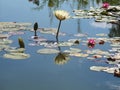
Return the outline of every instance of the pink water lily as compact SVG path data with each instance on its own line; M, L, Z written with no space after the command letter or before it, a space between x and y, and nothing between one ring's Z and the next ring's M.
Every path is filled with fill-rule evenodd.
M89 39L88 42L88 46L89 48L93 48L95 45L95 40L93 39Z
M102 6L102 8L103 8L107 9L110 5L108 4L110 3L104 2Z

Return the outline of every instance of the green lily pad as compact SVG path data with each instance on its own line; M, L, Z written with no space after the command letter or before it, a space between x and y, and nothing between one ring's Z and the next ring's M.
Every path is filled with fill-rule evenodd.
M33 24L29 23L23 23L9 22L0 22L0 30L4 32L7 31L15 31L22 30L26 30L31 29L27 27L29 27Z
M52 54L59 53L61 51L54 49L44 48L46 49L40 49L36 52L38 53L43 54Z
M26 59L30 57L30 55L29 54L21 53L7 53L9 54L4 54L3 56L4 58L17 59Z
M5 34L0 34L0 39L5 39L9 37L11 35Z
M6 39L0 39L0 45L7 45L12 43L12 40Z
M56 28L44 28L40 29L37 30L40 30L41 33L50 34L56 34L57 30Z
M18 48L14 47L11 47L7 48L4 50L10 53L20 53L25 51L25 48Z
M90 70L95 71L101 71L106 70L110 67L98 66L92 66L91 65Z
M70 48L70 50L66 50L63 52L70 53L76 53L81 52L81 49L77 48Z
M71 53L68 55L72 56L81 57L88 57L89 55L89 54L77 53Z
M72 42L60 42L59 41L58 46L71 46L75 44Z

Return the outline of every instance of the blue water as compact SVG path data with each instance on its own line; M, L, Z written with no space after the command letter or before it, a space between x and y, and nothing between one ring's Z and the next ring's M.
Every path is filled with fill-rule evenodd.
M46 55L42 54L38 54L36 53L38 49L42 48L42 46L32 46L34 47L27 45L30 43L29 38L34 34L31 32L27 31L26 30L24 35L18 35L21 36L25 41L26 49L26 53L28 53L32 56L30 58L23 60L18 60L6 59L1 56L0 59L0 90L120 90L120 82L119 78L114 77L112 74L108 74L103 72L97 72L91 71L89 70L90 66L97 65L103 65L107 66L107 64L105 63L91 61L86 59L87 58L70 57L70 59L67 63L63 65L59 65L55 64L54 58L55 58L57 54ZM74 0L67 1L67 0L58 7L54 8L50 8L46 5L48 5L48 1L46 0L40 0L40 4L44 1L47 1L41 9L36 5L26 0L13 0L15 1L7 0L0 0L0 22L29 22L31 23L38 22L39 26L40 27L44 28L57 27L58 23L57 19L52 15L54 9L63 9L69 11L73 15L72 10L77 8L78 2ZM98 33L104 33L109 34L109 28L102 28L91 25L94 21L93 19L72 19L62 22L61 31L67 33L67 35L65 36L60 36L59 39L61 41L67 41L68 39L75 38L73 34L81 33L85 33L89 35L90 37L94 37ZM50 40L56 40L55 36L38 33L39 35L44 37ZM14 36L10 37L14 42L10 45L12 46L16 46L18 45L17 40L18 36ZM99 48L107 50L109 48L107 44L103 47L96 46ZM80 46L80 45L76 47L87 49L89 47L85 46ZM92 5L91 4L87 4L89 5L85 7L88 8ZM61 49L64 50L63 46Z

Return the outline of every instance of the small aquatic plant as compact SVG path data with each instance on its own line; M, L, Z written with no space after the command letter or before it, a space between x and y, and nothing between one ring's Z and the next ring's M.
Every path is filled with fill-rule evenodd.
M38 25L37 21L34 25L34 36L37 37L37 33Z
M25 48L25 45L23 40L20 36L18 39L20 49L21 48Z
M70 16L68 12L64 10L58 10L54 11L54 13L55 17L59 20L59 24L56 36L57 39L59 32L59 31L61 24L62 19L63 20L67 20L66 19L70 18Z

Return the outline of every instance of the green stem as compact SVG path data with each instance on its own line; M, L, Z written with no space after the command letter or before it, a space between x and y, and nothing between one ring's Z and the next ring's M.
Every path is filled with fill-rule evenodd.
M35 29L34 37L35 36L37 36L37 33Z
M59 30L61 25L61 19L59 22L58 30L57 31L56 38L58 39Z

